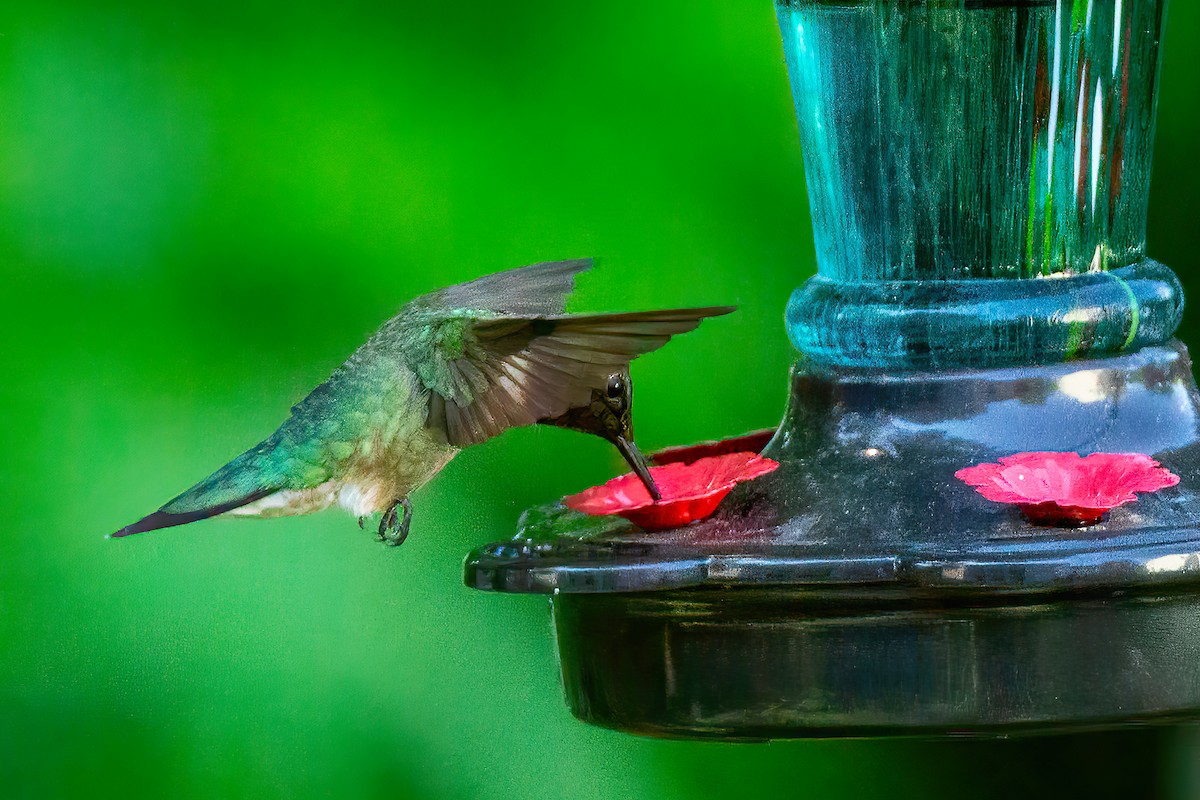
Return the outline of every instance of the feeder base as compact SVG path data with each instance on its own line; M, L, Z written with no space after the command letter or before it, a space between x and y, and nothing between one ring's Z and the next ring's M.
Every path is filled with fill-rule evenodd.
M712 518L675 530L647 533L620 519L587 517L554 505L528 511L514 540L483 546L466 559L466 582L479 590L552 593L564 683L573 712L591 722L642 734L730 739L970 733L1108 726L1191 714L1200 710L1200 403L1186 351L1176 343L1114 358L1033 367L929 373L835 370L800 363L794 372L788 411L763 453L781 462L777 471L735 489ZM1148 453L1181 478L1180 483L1114 509L1100 522L1083 528L1034 525L1014 506L991 502L954 476L957 470L1019 452L1044 451Z
M920 735L994 735L1108 727L1175 718L1200 708L1200 596L1188 594L1078 596L1050 602L947 605L945 598L844 596L800 589L707 589L643 594L558 595L553 602L563 680L570 710L583 721L636 734L667 737L760 740L779 738Z

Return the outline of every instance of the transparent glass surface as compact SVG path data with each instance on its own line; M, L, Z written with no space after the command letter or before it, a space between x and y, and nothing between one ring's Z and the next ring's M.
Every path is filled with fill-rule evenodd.
M780 0L777 9L804 153L819 275L792 295L786 321L793 344L814 362L841 367L929 369L1043 364L1126 352L1168 340L1178 325L1183 299L1173 272L1145 258L1146 217L1165 0Z
M860 1L784 0L777 8L802 142L821 275L844 281L1024 277L1101 270L1128 265L1143 258L1164 0L871 0Z

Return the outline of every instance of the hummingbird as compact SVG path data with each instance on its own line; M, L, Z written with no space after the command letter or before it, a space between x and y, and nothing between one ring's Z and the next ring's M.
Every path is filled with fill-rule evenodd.
M484 441L514 427L536 424L559 426L599 436L613 443L656 500L660 495L633 437L630 360L663 346L673 335L691 331L704 319L734 311L729 306L575 315L563 313L576 276L592 267L591 258L538 264L492 274L421 296L407 303L322 383L291 409L290 416L274 433L152 513L112 534L115 538L189 523L215 516L274 517L310 513L337 505L357 517L361 528L366 518L380 512L378 539L397 546L407 538L413 514L409 495L437 474L463 448Z

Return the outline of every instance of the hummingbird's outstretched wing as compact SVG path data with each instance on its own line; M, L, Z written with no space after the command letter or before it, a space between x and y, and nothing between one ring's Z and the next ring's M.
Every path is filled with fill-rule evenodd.
M450 444L460 447L479 443L509 428L533 424L589 402L593 390L603 388L612 372L626 367L633 358L661 347L674 335L695 329L704 318L730 313L733 307L690 308L607 314L562 315L566 297L572 288L574 275L590 266L590 260L542 264L497 274L416 299L395 321L403 327L390 338L401 343L408 363L430 390L429 425L442 427Z
M710 307L552 318L475 320L466 335L473 340L460 357L444 361L444 372L450 379L431 393L430 420L443 416L448 442L459 447L478 443L511 428L562 415L569 409L589 404L593 390L604 388L611 373L628 367L630 360L661 347L674 335L691 331L705 318L730 313L733 307Z

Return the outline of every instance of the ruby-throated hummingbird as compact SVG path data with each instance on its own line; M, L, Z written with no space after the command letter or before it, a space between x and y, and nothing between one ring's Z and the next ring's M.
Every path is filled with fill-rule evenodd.
M409 301L323 383L292 408L290 417L270 436L154 512L112 534L117 537L188 523L218 515L270 517L308 513L337 504L360 519L380 511L379 538L398 545L407 535L412 515L408 495L435 475L461 448L483 441L513 427L539 423L556 425L598 435L615 444L653 496L658 492L632 436L630 360L664 345L672 335L693 330L702 319L731 312L731 306L606 314L566 315L562 312L577 274L591 267L591 259L539 264L490 275Z

